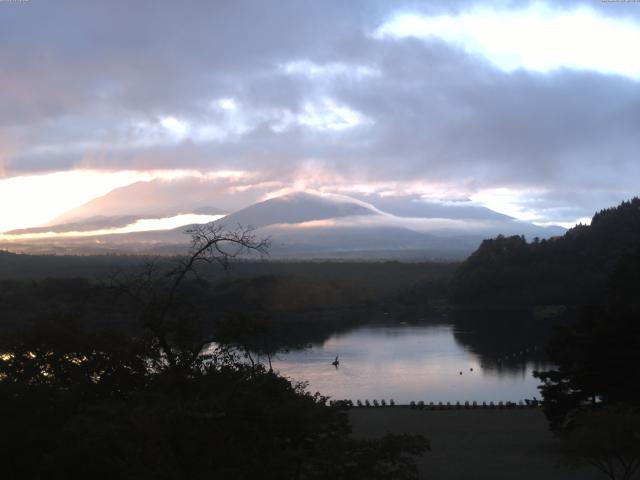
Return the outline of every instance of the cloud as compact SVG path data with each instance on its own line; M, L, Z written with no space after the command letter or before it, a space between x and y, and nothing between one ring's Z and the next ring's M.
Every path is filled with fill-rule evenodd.
M632 41L640 30L640 10L636 6L574 1L557 4L503 1L480 7L473 1L390 2L375 0L280 1L276 5L258 0L203 2L29 2L20 6L2 5L0 57L4 72L0 79L0 167L8 177L78 169L110 171L189 170L203 171L239 170L253 173L255 183L277 182L274 190L303 186L324 191L348 191L360 187L433 196L489 198L497 189L506 189L515 212L541 221L572 221L639 192L640 109L639 68ZM541 50L531 36L554 44Z
M224 217L224 215L183 214L170 217L147 219L138 219L129 224L123 226L98 229L56 231L53 229L49 231L45 229L40 229L36 232L0 233L0 241L15 241L34 240L72 238L92 237L110 235L116 235L137 232L146 232L168 230L198 223L202 224L215 221Z
M142 177L138 172L132 171L108 175L98 172L70 171L53 173L46 175L33 175L0 179L0 203L3 207L2 216L0 220L0 233L11 229L22 228L43 224L71 208L76 207L98 195L105 194L114 188L132 183Z
M288 75L301 75L315 79L319 78L332 79L336 78L358 80L373 76L379 76L380 72L376 68L365 65L350 65L343 63L335 62L337 63L320 64L307 60L289 61L279 67Z
M426 16L418 14L401 14L384 23L374 34L380 38L390 37L399 38L414 37L428 41L435 38L454 45L470 53L482 56L499 69L510 72L520 69L544 73L565 68L626 76L634 80L640 80L640 60L635 53L635 45L640 44L640 25L630 20L600 16L593 8L582 7L567 10L538 3L523 9L502 11L486 8L475 8L463 14L451 15Z

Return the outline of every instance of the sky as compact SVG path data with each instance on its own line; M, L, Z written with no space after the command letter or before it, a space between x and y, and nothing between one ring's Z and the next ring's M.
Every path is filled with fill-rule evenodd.
M111 190L140 181L209 176L272 189L267 195L294 189L334 192L374 192L387 195L416 194L429 199L469 199L516 218L541 224L573 224L640 192L640 2L608 1L529 2L525 1L311 0L120 1L0 0L0 231L45 224L61 214Z

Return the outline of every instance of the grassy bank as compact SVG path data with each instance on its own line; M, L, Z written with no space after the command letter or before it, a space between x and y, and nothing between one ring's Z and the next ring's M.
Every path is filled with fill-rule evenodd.
M596 471L591 469L571 470L559 464L558 443L548 430L546 420L540 409L492 410L446 410L440 411L414 410L407 407L351 409L349 413L356 437L372 438L387 433L404 433L421 434L430 439L432 450L419 460L420 478L434 480L595 480L604 478Z

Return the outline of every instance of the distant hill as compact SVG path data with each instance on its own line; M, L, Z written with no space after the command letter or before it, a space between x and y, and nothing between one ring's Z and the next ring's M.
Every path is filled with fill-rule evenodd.
M49 225L55 225L85 222L89 219L117 217L158 218L190 213L198 213L198 209L206 211L215 205L216 213L227 213L240 207L236 203L225 201L228 196L226 190L212 181L193 179L177 179L175 180L156 180L145 182L137 182L133 184L115 189L107 194L94 199L76 208L70 210L50 222ZM255 201L252 196L243 206Z
M562 236L530 242L519 236L501 237L483 241L480 246L458 269L453 282L454 303L461 305L514 305L585 304L603 296L607 279L622 256L636 252L640 247L640 198L634 198L615 207L603 210L595 214L590 225L579 225L569 230Z
M354 197L369 203L380 210L400 217L466 219L510 221L515 218L494 211L488 208L473 203L467 199L456 201L444 201L426 200L417 195L390 195L384 196L377 194L370 194L366 195L355 195Z

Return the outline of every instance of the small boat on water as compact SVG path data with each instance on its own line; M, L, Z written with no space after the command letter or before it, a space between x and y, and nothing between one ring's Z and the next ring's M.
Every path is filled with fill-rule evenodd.
M332 362L332 366L333 364L336 368L338 367L340 362L339 363L339 359L338 356L336 356L334 361Z

